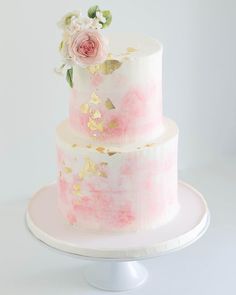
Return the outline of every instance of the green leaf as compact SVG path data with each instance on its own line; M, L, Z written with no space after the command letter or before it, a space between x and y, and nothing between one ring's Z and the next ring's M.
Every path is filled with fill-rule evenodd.
M91 18L95 18L96 16L96 12L99 11L99 6L97 5L90 7L88 11L88 16Z
M71 24L71 20L74 15L72 14L68 16L65 18L65 25L67 25L67 26Z
M73 67L69 69L68 68L66 75L66 79L71 88L73 88Z
M64 45L64 42L62 40L59 45L59 50L61 51Z
M105 28L106 28L111 24L112 20L112 16L110 11L108 10L106 10L102 12L104 18L105 16L106 20L106 23L102 24L104 29Z

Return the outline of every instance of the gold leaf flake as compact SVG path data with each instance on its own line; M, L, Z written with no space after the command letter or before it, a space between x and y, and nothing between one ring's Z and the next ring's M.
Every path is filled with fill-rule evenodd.
M68 167L65 167L64 170L64 172L68 174L72 173L72 168Z
M98 175L102 177L107 178L107 176L106 172L102 171L99 171Z
M119 127L118 126L118 124L116 120L113 120L109 122L108 127L112 129L115 128Z
M91 99L90 102L94 104L98 104L101 103L101 99L99 97L94 91L91 95Z
M105 75L111 74L121 66L123 64L120 61L116 60L107 60L102 64L100 66L100 72Z
M107 60L112 60L113 58L112 54L110 52L107 57Z
M76 191L80 191L80 184L74 184L73 189Z
M92 148L92 145L90 144L85 147L89 148Z
M103 63L99 65L94 65L87 67L87 69L91 75L92 74L101 73L105 75L111 74L121 66L123 64L120 61L112 59L112 55L110 54L109 53L107 60Z
M99 110L94 110L96 111L91 111L92 114L92 118L95 119L101 118L101 114Z
M85 103L86 104L82 104L80 107L80 111L85 114L87 114L89 110L89 105Z
M87 172L92 173L96 173L97 169L97 165L89 158L87 158L85 159L85 163L84 170Z
M98 72L99 72L100 66L101 65L92 65L88 67L87 68L90 74L94 74Z
M105 105L108 110L115 109L115 107L110 99L109 98L105 101Z
M150 144L146 144L145 147L151 147L155 145L154 143Z
M128 53L132 53L137 51L137 49L130 47L128 47L127 50Z
M89 119L88 125L87 123L89 129L94 131L97 130L96 122L90 118Z
M96 150L101 153L104 153L105 149L104 147L97 147Z
M99 124L98 122L97 129L98 131L103 132L103 124L101 121Z
M76 144L72 144L72 148L77 148L79 146Z
M80 171L78 175L81 180L82 180L86 177L86 173L83 169L82 171Z
M111 156L115 155L117 152L108 152L108 155Z
M73 193L78 196L80 196L81 192L81 189L80 184L75 184L73 187L74 192Z
M97 131L103 132L103 123L101 122L97 122L90 118L89 117L89 121L87 125L90 130L94 131L99 130Z

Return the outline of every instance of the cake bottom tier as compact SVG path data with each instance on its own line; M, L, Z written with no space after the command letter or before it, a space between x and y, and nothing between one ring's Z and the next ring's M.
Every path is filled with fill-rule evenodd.
M119 146L105 146L86 143L72 130L67 120L60 124L57 129L57 149L59 174L58 179L58 189L59 193L58 204L60 210L68 223L86 231L121 232L146 230L155 228L168 222L175 216L178 210L177 185L177 154L178 132L176 124L168 119L164 119L164 133L156 140L147 144Z

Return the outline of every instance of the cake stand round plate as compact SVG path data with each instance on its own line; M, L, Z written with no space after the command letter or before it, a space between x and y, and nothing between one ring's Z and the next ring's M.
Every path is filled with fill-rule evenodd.
M156 229L142 232L116 234L106 233L88 233L80 231L74 227L66 224L57 207L57 189L56 184L52 184L45 187L36 193L30 201L27 209L26 220L28 226L33 235L46 244L58 250L84 258L91 260L99 260L97 264L89 266L85 271L85 275L89 283L98 288L117 291L131 289L140 285L147 279L147 271L142 265L134 261L158 256L179 250L193 243L203 235L209 224L209 213L206 202L201 194L191 186L181 181L178 183L178 196L180 205L180 209L176 217L167 224Z

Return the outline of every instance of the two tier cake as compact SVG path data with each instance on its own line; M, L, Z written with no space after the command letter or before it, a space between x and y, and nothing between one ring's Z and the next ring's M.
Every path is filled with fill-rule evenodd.
M58 206L67 223L83 231L112 232L138 231L152 229L162 225L171 220L178 213L177 180L177 153L178 131L176 124L162 115L162 46L157 40L139 35L126 33L105 35L102 30L111 23L111 15L109 11L101 11L97 5L88 10L88 17L83 18L79 12L74 12L66 15L60 22L60 26L63 30L63 39L60 45L60 50L63 57L63 64L60 69L65 72L67 80L71 88L71 93L69 107L69 118L60 124L57 129L58 181Z

